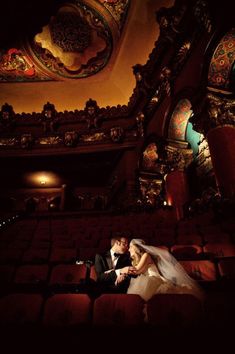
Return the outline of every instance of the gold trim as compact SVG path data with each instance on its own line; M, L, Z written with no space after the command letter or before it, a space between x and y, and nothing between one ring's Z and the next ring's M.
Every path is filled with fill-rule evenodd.
M218 89L208 86L207 87L208 91L216 92L219 93L227 95L233 95L233 92L229 91L225 91L225 90Z

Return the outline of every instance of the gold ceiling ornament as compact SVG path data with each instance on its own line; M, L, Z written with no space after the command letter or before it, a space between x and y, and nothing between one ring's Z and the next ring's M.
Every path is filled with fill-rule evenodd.
M50 19L49 23L44 26L39 34L38 32L32 41L26 44L25 49L32 59L35 68L38 68L41 72L52 80L78 79L87 77L96 74L106 66L114 53L120 38L121 32L121 24L125 19L124 15L128 10L129 1L119 1L115 4L115 8L119 5L123 10L122 19L115 17L113 12L105 7L109 4L89 0L83 1L75 0L72 0L60 6L55 14Z

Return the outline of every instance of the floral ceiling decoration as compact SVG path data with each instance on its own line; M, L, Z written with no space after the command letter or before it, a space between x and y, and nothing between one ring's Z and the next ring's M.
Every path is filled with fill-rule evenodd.
M186 135L186 130L189 118L190 118L193 112L191 108L192 108L190 101L187 99L181 99L176 106L172 115L171 118L168 131L168 138L174 140L176 140L185 141Z
M117 48L118 43L129 6L130 0L105 1L89 0L83 1L75 0L71 0L61 5L53 16L51 16L50 20L32 40L26 39L16 48L10 48L0 51L0 82L43 81L54 80L77 79L84 78L96 74L106 66Z

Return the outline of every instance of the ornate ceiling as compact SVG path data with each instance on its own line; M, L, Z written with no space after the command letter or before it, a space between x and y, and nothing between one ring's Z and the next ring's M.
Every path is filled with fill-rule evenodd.
M100 107L126 105L133 92L136 83L133 73L133 65L146 63L158 37L159 29L155 14L160 7L169 7L173 5L174 0L80 0L70 0L66 2L62 0L43 0L34 3L28 0L14 1L9 4L5 2L3 10L0 15L0 43L2 43L0 50L0 106L6 102L13 106L15 113L25 113L41 112L44 105L48 101L54 104L58 112L71 111L84 108L86 101L90 98L95 99Z
M94 1L88 1L70 0L69 2L59 5L57 10L46 25L42 27L42 30L31 38L23 38L16 48L9 48L1 50L0 65L0 81L5 82L11 82L62 80L69 78L75 79L84 78L95 74L105 67L119 41L130 3L130 0Z

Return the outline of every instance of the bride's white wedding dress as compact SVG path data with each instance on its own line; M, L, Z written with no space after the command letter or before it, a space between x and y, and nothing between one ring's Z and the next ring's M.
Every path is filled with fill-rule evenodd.
M127 291L127 294L137 294L147 302L153 295L163 293L192 293L192 289L187 285L182 284L181 286L175 285L170 281L161 276L155 264L151 263L148 267L146 271L135 278L131 278L130 284Z

